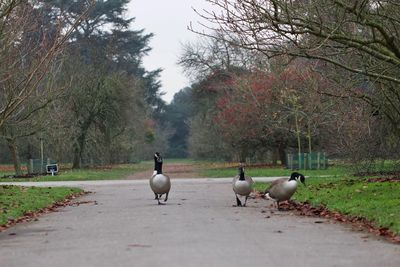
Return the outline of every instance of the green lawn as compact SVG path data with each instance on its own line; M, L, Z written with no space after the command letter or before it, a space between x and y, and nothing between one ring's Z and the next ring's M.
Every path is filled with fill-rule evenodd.
M44 176L40 176L32 178L0 178L0 182L17 181L63 181L98 180L105 180L122 179L130 174L137 172L146 170L150 170L153 166L152 162L148 161L137 164L129 164L113 165L112 168L96 169L89 169L71 170L73 169L64 170L60 167L60 173L54 176L48 175Z
M66 188L62 187L50 188L26 187L4 185L0 186L0 225L6 224L9 219L17 219L26 213L36 211L49 206L54 203L60 201L73 194L77 194L82 192L82 190L77 188Z
M357 178L348 177L344 178L311 178L306 180L307 186L300 186L292 199L302 202L308 202L315 206L321 205L325 205L329 210L342 212L342 214L360 216L372 221L378 226L383 227L387 227L397 234L400 234L400 182L367 182L367 178ZM267 186L265 183L256 183L255 188L260 191L264 191Z
M339 165L330 167L326 170L305 170L299 171L307 176L306 187L300 185L294 197L295 201L308 202L316 206L325 205L328 209L346 214L360 216L375 222L379 226L389 228L400 235L400 182L385 182L375 183L367 182L366 178L356 178L351 176L352 170ZM28 210L43 207L66 196L72 189L49 188L45 189L36 189L7 186L2 186L0 194L0 214L4 224L4 218L19 216ZM151 170L153 166L153 161L149 161L136 164L117 165L107 169L61 170L60 175L54 176L45 176L28 179L14 179L2 178L0 181L46 181L69 180L91 180L122 179L130 174L145 170ZM231 163L198 161L174 159L165 161L165 163L176 163L195 164L199 166L201 177L234 177L237 173L237 163ZM246 170L246 174L253 177L289 176L292 171L281 167L267 167L261 168L248 166ZM255 188L260 191L264 191L267 185L263 183L256 183Z
M262 177L285 176L289 176L294 171L280 167L268 167L262 168L250 167L245 168L246 174L252 177ZM201 176L206 177L233 177L238 174L237 166L225 168L223 167L212 168L214 167L203 168L200 173ZM325 170L304 170L298 171L307 176L342 176L347 174L351 172L348 168L342 167L338 167L334 166L329 168Z
M153 169L153 161L145 161L137 164L129 164L113 165L112 168L98 169L82 169L78 170L66 169L61 166L59 175L53 176L46 175L33 178L0 178L0 181L46 181L75 180L103 180L122 179L128 175L141 171ZM200 177L234 177L237 173L237 163L229 163L205 161L197 161L189 159L166 159L164 164L190 164L197 165ZM246 174L253 177L257 177L264 176L268 177L275 176L289 176L293 171L282 167L249 167L246 168ZM307 176L342 176L351 172L349 168L333 166L325 170L305 170L300 172ZM7 174L13 174L9 170L8 172L0 171L0 177L2 177Z

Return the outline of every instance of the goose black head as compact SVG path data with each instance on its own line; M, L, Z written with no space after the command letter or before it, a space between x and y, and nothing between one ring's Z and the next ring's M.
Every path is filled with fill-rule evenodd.
M155 152L154 157L155 166L154 169L157 173L157 174L161 174L162 172L162 165L163 161L160 153L159 152Z
M305 185L305 176L302 174L297 172L293 172L291 175L291 176L289 180L289 181L292 180L297 180L295 181L301 180L299 181Z
M159 152L155 152L154 156L154 160L160 162L162 162L162 157L160 153Z
M240 165L238 169L240 177L239 180L245 180L244 170L244 166L242 165Z

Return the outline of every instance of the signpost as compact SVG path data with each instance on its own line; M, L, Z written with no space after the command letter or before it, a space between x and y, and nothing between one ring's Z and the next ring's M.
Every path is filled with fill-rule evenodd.
M50 174L53 176L58 173L58 164L47 164L46 166L46 170L48 174L52 173Z

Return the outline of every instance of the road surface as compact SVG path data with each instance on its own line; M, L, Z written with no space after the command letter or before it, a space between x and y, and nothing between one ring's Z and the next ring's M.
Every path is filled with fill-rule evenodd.
M310 217L301 217L285 212L279 212L270 206L271 202L263 199L250 199L247 207L234 207L235 199L231 186L230 179L178 179L173 181L170 197L166 205L158 206L146 180L69 182L35 183L44 186L55 186L59 185L78 186L93 192L77 200L88 203L63 208L59 211L39 217L38 221L21 224L0 233L0 267L29 266L136 266L166 267L173 266L244 266L311 266L400 267L400 246L378 239L366 233L353 231L348 226Z

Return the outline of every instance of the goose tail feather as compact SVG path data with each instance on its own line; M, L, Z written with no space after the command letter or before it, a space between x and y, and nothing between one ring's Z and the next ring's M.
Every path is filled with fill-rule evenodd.
M276 200L274 199L270 196L268 191L266 191L265 194L264 194L267 199L272 200Z

